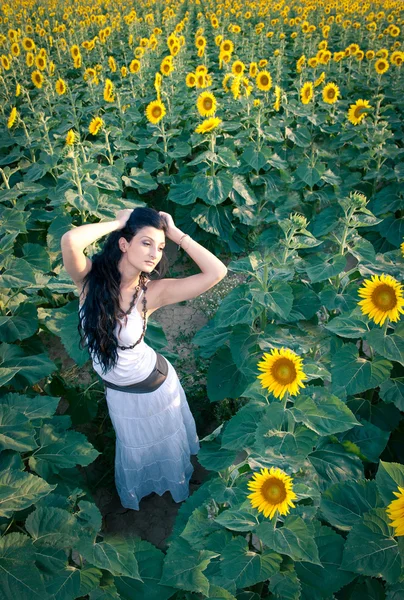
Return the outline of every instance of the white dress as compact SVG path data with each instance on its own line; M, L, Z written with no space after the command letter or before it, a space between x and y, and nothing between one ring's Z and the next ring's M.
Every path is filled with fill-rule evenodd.
M154 492L160 495L169 490L176 503L184 501L189 495L189 481L194 469L189 455L196 455L200 448L195 422L189 407L186 396L175 370L171 363L166 358L168 365L167 378L159 388L153 392L136 394L106 388L106 397L109 413L116 435L115 474L115 483L123 507L138 510L141 498ZM118 361L116 367L103 375L100 365L93 356L93 368L103 379L119 385L127 385L144 380L154 368L156 360L156 352L143 340L132 349L124 350L118 349ZM137 308L143 293L142 289L136 303L128 316L127 326L123 325L118 337L119 325L116 325L115 333L118 338L119 345L127 346L135 343L141 335L143 324L143 318Z

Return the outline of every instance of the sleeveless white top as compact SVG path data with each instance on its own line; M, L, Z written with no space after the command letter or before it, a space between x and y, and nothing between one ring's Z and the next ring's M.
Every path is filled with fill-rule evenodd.
M145 343L144 339L132 349L121 350L118 346L117 350L118 358L116 366L103 374L101 365L91 353L94 370L99 374L101 378L118 385L128 385L142 381L149 376L155 366L157 356L155 350ZM127 317L127 325L122 320L122 328L120 334L118 335L120 323L116 323L115 332L119 346L130 346L136 343L142 333L143 327L143 316L138 311L137 306L142 297L143 290L140 290L139 296L129 315ZM80 304L79 310L81 311L82 305ZM147 329L147 318L146 320L146 331Z

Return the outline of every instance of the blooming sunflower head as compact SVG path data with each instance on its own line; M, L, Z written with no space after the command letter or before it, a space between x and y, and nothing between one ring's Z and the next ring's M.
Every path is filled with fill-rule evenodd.
M199 96L197 100L197 108L200 115L204 117L208 117L213 116L216 110L217 102L215 97L213 93L206 91L207 92L202 92Z
M73 129L70 129L67 133L65 140L65 144L68 146L73 146L76 140L76 135Z
M256 84L258 88L262 91L268 91L271 89L272 85L272 78L269 72L267 71L261 71L257 74L256 79Z
M62 95L66 93L67 86L66 85L65 81L61 78L60 78L56 81L55 88L55 89L58 95Z
M133 59L130 64L129 69L131 73L136 73L140 70L141 64L139 60L137 59Z
M35 42L30 38L27 37L23 39L22 43L24 50L29 51L33 51L35 48Z
M99 117L94 117L96 118L93 118L89 126L89 132L93 135L97 135L104 124L103 120Z
M190 88L195 87L196 83L196 78L195 73L191 72L186 75L186 86Z
M223 53L232 53L234 49L234 45L232 41L230 40L223 40L220 45L220 52Z
M253 492L246 497L250 499L251 505L259 511L263 513L265 517L272 519L278 510L280 515L287 515L291 509L295 507L293 500L297 500L297 496L293 490L293 482L292 478L279 468L271 467L270 471L266 468L261 469L260 473L255 473L246 486Z
M256 377L261 380L261 384L263 388L267 388L276 398L282 399L287 392L291 395L296 395L300 393L299 387L304 388L303 381L307 379L302 367L302 359L289 349L283 347L279 349L272 349L270 353L264 353L263 358L257 365L258 369L263 372Z
M391 502L386 509L386 513L391 520L390 526L394 528L395 531L394 536L404 536L404 487L398 487L398 492L393 492L397 499Z
M104 100L107 102L114 102L115 98L114 92L114 88L113 84L111 80L107 78L105 81L104 90Z
M149 103L146 109L145 113L147 118L149 122L153 124L157 124L164 116L166 114L166 110L164 105L160 100L156 100Z
M360 306L362 313L370 318L378 325L382 326L386 319L390 319L393 323L400 319L400 313L404 315L404 307L403 286L390 275L383 274L381 275L373 275L370 280L365 280L363 286L358 291L358 295L363 299L357 303Z
M374 67L377 73L380 74L384 74L389 68L389 63L385 58L381 58L375 62Z
M41 89L44 81L44 78L42 74L39 70L34 70L31 75L31 77L32 81L36 88Z
M314 93L314 87L312 82L305 82L300 91L300 95L301 101L303 104L307 104L312 100Z
M232 73L236 76L241 75L244 73L245 69L246 68L244 63L242 61L238 60L237 60L233 62L231 69Z
M323 88L322 93L322 97L324 102L328 104L332 104L336 103L340 95L340 91L338 86L334 83L330 82Z
M13 107L10 113L7 124L8 129L11 129L12 125L13 126L17 119L18 114L17 111L16 107Z
M322 84L325 80L325 75L326 77L324 70L320 75L315 81L314 83L314 87L317 87Z
M205 119L195 130L196 133L202 133L200 134L208 133L212 131L220 125L221 121L222 120L217 117L212 117Z
M372 108L367 100L359 99L354 103L356 104L351 104L348 113L348 120L354 125L359 124L365 117L368 114L366 110Z

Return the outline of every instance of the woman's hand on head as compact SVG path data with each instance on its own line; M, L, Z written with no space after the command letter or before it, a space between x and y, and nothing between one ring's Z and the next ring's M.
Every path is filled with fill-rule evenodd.
M120 229L123 229L125 226L130 217L132 212L133 212L133 209L123 209L119 211L118 211L116 215L116 220L121 224Z
M166 223L167 227L167 235L170 239L170 234L175 230L177 229L172 217L170 214L159 210L159 214L162 216Z

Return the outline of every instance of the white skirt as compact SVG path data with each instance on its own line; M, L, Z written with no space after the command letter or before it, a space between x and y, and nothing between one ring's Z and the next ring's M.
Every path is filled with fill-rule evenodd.
M168 374L163 384L154 392L135 394L106 388L106 397L109 413L116 435L115 476L116 487L123 507L138 510L141 498L155 492L160 496L169 490L175 502L183 502L189 495L189 481L194 469L189 456L197 454L200 448L195 422L189 407L185 394L175 370L171 363L166 358L168 365Z

